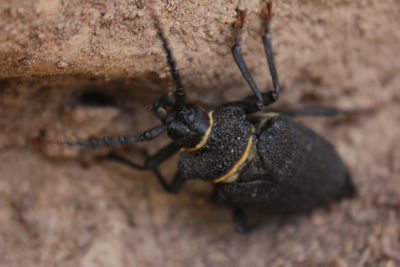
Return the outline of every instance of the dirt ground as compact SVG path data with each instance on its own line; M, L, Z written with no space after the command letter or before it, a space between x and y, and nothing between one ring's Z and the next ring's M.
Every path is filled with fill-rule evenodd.
M158 123L146 108L158 96L174 89L170 80L163 53L148 13L149 5L156 9L169 39L188 94L188 100L209 109L227 101L247 96L250 92L233 61L230 50L233 40L232 24L236 18L235 8L246 9L248 14L243 37L243 50L250 69L261 89L267 90L271 85L260 36L260 15L263 5L261 1L153 1L135 0L91 1L75 0L2 0L0 6L0 266L361 266L400 267L400 70L399 55L400 33L400 2L393 0L275 1L272 28L276 62L283 89L279 102L272 108L295 108L309 106L333 106L345 109L359 108L372 109L373 113L354 117L308 118L301 120L332 142L348 166L358 190L358 197L334 205L328 210L319 210L308 216L297 216L282 224L273 224L248 235L234 233L230 209L214 204L209 198L211 185L198 181L189 182L177 196L165 194L151 173L139 171L99 159L108 149L91 150L68 148L61 146L34 146L40 136L50 139L81 138L138 134ZM137 161L143 160L141 150L145 149L152 153L169 140L161 139L154 142L115 149ZM172 176L175 170L174 159L161 166L165 175Z

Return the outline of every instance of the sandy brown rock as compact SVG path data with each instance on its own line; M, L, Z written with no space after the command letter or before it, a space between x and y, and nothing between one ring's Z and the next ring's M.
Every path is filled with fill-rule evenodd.
M333 142L349 167L360 194L356 199L335 205L329 210L320 210L310 216L298 217L283 225L272 225L246 237L234 233L229 210L213 204L208 198L211 186L200 182L191 182L177 197L165 194L150 173L137 171L109 162L93 160L94 154L99 155L107 151L75 150L57 146L42 148L32 147L32 141L42 133L51 139L130 134L137 134L157 123L144 106L161 94L172 90L164 55L147 12L150 1L7 0L0 3L0 266L396 266L400 265L400 109L400 83L399 42L400 5L396 0L336 1L275 1L272 29L276 61L283 88L280 101L275 107L295 107L324 105L345 108L374 108L376 113L356 118L308 118L303 121ZM228 100L242 97L250 93L230 55L237 1L154 1L154 5L169 39L191 101L211 108ZM252 0L238 3L248 14L244 35L243 49L250 68L261 88L271 87L260 37L260 22L261 2ZM165 140L119 150L141 161L139 147L154 152ZM110 100L101 107L85 106L85 96L95 93ZM174 165L173 161L162 166L166 175L173 176Z

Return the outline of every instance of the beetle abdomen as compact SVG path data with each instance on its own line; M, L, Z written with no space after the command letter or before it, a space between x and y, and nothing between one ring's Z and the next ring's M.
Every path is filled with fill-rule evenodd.
M341 193L341 191L347 180L347 170L334 148L330 143L307 127L288 116L284 115L279 115L268 121L260 130L260 134L257 145L257 150L266 170L275 181L311 194L335 196Z
M227 184L220 184L216 186L215 197L217 201L234 206L246 208L264 209L274 213L284 213L303 212L346 196L350 196L355 192L348 175L346 168L331 144L307 127L288 116L278 115L270 120L259 128L257 139L257 155L240 174L240 178L235 182Z

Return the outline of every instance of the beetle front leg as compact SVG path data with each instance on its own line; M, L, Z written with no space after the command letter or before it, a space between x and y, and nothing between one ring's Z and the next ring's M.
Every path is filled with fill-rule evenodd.
M161 185L167 192L172 193L178 193L182 187L186 180L184 179L182 175L178 172L175 177L171 184L168 184L165 179L157 168L160 164L172 156L179 151L180 147L173 143L169 143L168 145L158 151L154 156L148 157L143 165L138 164L126 158L119 155L113 153L109 154L106 158L112 160L139 170L152 170L156 176Z
M262 93L261 93L248 68L242 54L241 46L240 41L241 43L242 28L243 28L246 16L246 12L242 10L238 10L238 19L235 25L236 32L235 33L235 44L232 46L231 51L234 59L242 75L245 79L253 93L255 97L255 103L258 110L262 109L264 106L264 102L262 97Z
M235 106L240 108L243 109L246 114L251 114L260 111L260 110L257 104L258 99L254 96L251 96L244 99L245 100L235 101L229 102L221 106ZM264 105L267 106L275 102L277 102L276 101L273 95L274 93L273 91L265 93L262 93L262 97Z
M144 165L137 164L126 158L114 153L111 153L106 156L106 158L129 166L136 169L143 170L153 170L157 167L163 162L172 156L179 151L180 147L175 144L175 143L172 142L167 145L161 149L155 154L152 156L146 158Z
M264 14L265 32L262 38L265 52L273 84L274 89L272 92L272 96L275 101L278 99L280 91L280 84L275 64L272 46L272 41L271 43L272 36L270 32L270 25L272 17L272 2L267 2L266 7Z
M139 170L149 170L153 171L162 187L169 193L174 193L172 194L178 193L186 181L182 175L178 172L175 177L171 184L168 184L166 180L157 168L157 166L153 166L150 169L147 165L143 166L133 162L130 160L116 154L110 154L107 158L123 164ZM158 156L163 154L158 153L149 159L145 162L150 162L150 164L159 164L166 159L170 157L164 158ZM163 151L158 151L161 152Z
M268 2L266 6L266 10L263 15L265 26L265 32L262 37L265 52L274 88L271 92L261 93L248 68L243 57L240 43L242 30L245 20L246 15L245 11L238 11L238 20L236 24L236 34L235 43L231 49L235 62L246 81L253 92L253 96L247 99L239 105L243 105L246 113L253 113L259 111L265 106L267 106L277 101L279 97L280 89L280 84L275 64L271 40L272 36L270 32L270 25L272 17L272 3Z
M167 183L165 178L163 176L159 171L158 169L155 169L153 170L156 175L158 180L163 188L164 188L166 192L173 194L175 194L179 192L183 186L186 181L186 180L180 172L178 171L175 176L173 180L170 184Z

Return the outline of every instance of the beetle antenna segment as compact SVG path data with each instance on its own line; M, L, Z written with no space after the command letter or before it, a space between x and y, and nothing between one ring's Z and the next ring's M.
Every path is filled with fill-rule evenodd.
M157 33L159 37L162 42L162 44L164 51L165 52L171 75L176 84L175 100L176 100L175 104L175 108L179 110L183 106L185 98L185 93L183 85L180 76L178 69L177 71L176 63L171 50L167 39L160 24L158 17L153 13L152 15L154 21L154 25L157 31Z
M166 131L166 125L160 125L162 126L157 126L146 131L142 134L138 136L122 136L115 138L110 138L106 137L102 139L95 139L85 140L79 139L75 141L70 140L58 142L61 144L71 146L89 147L93 148L97 148L106 146L108 147L125 144L132 143L141 142L151 140L157 137L162 133Z
M272 17L272 2L267 2L266 7L266 9L263 15L265 20L265 33L262 37L266 56L267 58L269 68L273 83L274 88L273 95L272 95L275 101L278 99L280 90L280 85L278 76L277 71L275 65L272 47L272 41L271 43L272 36L270 32L270 25Z
M236 30L235 37L235 43L231 49L234 59L238 67L246 81L257 98L257 106L260 110L264 107L264 103L263 99L262 94L256 84L244 60L241 49L240 40L241 42L242 29L245 22L246 11L241 10L237 10L238 14L238 19L234 26Z

